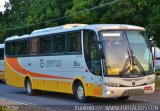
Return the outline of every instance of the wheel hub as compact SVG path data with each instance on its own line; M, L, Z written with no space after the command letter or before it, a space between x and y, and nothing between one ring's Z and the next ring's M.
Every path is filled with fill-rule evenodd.
M30 82L28 82L27 87L28 94L29 93L31 93L31 86Z
M82 99L84 96L84 90L82 86L79 86L77 89L77 94L80 99Z

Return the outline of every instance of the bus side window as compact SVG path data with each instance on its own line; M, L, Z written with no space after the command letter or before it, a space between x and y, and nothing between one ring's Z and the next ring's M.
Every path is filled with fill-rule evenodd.
M95 32L91 31L84 31L84 54L86 63L88 68L93 74L97 75L101 75L101 62L99 52L99 47L97 43L96 44L97 38Z
M5 45L5 54L9 56L11 55L11 42L6 42Z
M18 42L18 55L27 55L27 40L22 40Z
M13 43L12 41L11 50L11 54L12 56L16 56L18 53L18 52L17 48L18 50L17 46L17 42L15 40Z
M38 38L30 38L29 40L28 53L31 55L37 55L38 53L38 47L37 46L38 42Z
M64 35L56 35L58 36L53 37L53 43L52 41L53 45L52 44L53 48L53 53L64 53L65 51L65 45L66 47L65 43L67 43L65 41L66 39Z
M0 50L0 60L3 60L4 58L4 49L2 47Z
M50 54L51 52L51 37L43 37L45 38L40 38L40 54Z
M74 32L76 33L71 33L67 35L67 44L68 42L67 47L67 52L76 53L81 52L81 38L80 34L81 36L80 32Z

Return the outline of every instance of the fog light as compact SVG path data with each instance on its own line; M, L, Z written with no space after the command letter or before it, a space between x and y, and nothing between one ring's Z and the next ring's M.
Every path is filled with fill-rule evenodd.
M109 95L112 93L109 91L105 92Z

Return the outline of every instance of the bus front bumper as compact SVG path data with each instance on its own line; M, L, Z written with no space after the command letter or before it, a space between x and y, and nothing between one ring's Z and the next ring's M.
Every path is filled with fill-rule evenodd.
M106 98L121 97L128 96L139 95L146 94L150 94L154 92L155 88L155 84L151 84L149 85L142 86L128 87L108 87L104 90L103 97Z

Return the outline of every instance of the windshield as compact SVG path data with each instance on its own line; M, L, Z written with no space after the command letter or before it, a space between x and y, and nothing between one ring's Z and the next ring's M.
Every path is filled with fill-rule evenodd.
M129 43L131 48L132 54L132 56L136 58L143 68L143 69L146 73L150 73L153 72L153 60L151 50L149 46L149 42L147 37L145 33L146 32L138 31L126 31L126 34L128 38Z
M147 74L153 70L152 56L148 43L147 39L143 34L142 32L138 31L102 31L101 34L102 35L101 39L103 43L103 47L105 58L104 63L106 74L107 75L126 76L130 77L141 76Z

